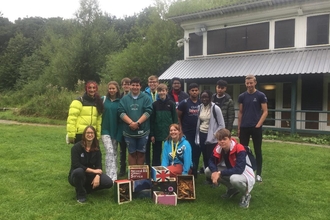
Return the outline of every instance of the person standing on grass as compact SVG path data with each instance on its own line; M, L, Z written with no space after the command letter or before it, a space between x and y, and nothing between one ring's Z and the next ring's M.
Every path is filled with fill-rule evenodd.
M141 92L141 82L139 78L133 78L131 81L131 89L130 93L122 98L120 102L118 110L120 117L124 122L123 129L123 133L128 149L129 153L128 158L129 165L143 165L145 160L145 155L146 145L150 131L150 122L149 118L152 112L152 103L149 97L145 93Z
M200 99L199 98L199 88L198 84L194 83L192 83L188 86L189 92L189 98L185 99L181 101L177 109L178 117L183 133L186 137L190 144L192 149L192 153L193 167L192 172L195 178L197 178L197 170L201 153L200 147L195 144L195 139L197 122L198 118L198 107L201 103Z
M262 182L261 171L262 173L262 148L261 150L262 142L262 126L268 114L267 102L267 98L265 94L257 90L256 87L257 82L255 75L247 75L245 79L245 84L247 91L239 95L238 100L239 104L238 123L238 135L241 144L245 146L249 146L250 135L252 138L257 165L257 176L256 178L257 182Z
M119 176L124 176L126 172L126 156L127 146L125 140L123 135L120 141L120 169ZM121 98L126 95L130 92L130 85L131 79L126 77L121 80L121 86L123 91L120 96Z
M107 175L103 173L102 168L102 157L100 149L98 140L96 137L96 129L92 126L87 126L84 130L82 136L82 140L75 144L71 149L71 166L68 177L68 180L71 185L75 187L76 195L77 202L82 203L86 202L86 198L87 194L97 190L110 188L113 186L113 182L111 178Z
M118 109L120 98L120 92L118 83L115 81L110 81L108 84L108 90L107 95L102 97L104 104L104 111L102 115L101 136L102 141L106 151L105 164L106 173L113 181L117 179L117 147L118 143L122 138L122 123L118 115Z
M229 130L231 132L233 128L233 124L235 119L235 114L234 103L232 99L229 94L226 93L227 85L229 84L225 81L223 80L219 80L218 79L216 88L216 92L212 97L212 102L214 102L221 109L225 124L225 128Z
M205 170L205 175L212 180L213 184L217 185L220 183L224 184L227 188L226 193L222 195L222 198L227 199L231 198L239 193L243 194L241 201L238 205L243 208L248 208L250 203L251 196L251 192L255 183L255 175L249 158L243 145L239 144L234 138L231 138L231 132L226 129L222 129L216 132L216 137L218 141L218 145L214 149L210 159L209 160L209 166ZM223 162L225 163L225 166L222 166Z
M201 100L202 104L198 107L198 118L197 122L196 131L195 141L196 145L200 147L203 157L203 166L204 168L208 167L208 162L213 150L217 143L217 139L215 137L216 132L221 129L225 127L223 116L220 108L211 101L212 96L212 92L208 90L204 90L201 94ZM211 179L207 179L206 183L211 183Z
M172 176L181 175L185 175L189 174L193 165L192 158L192 152L190 144L186 139L183 134L181 128L178 124L171 124L169 127L169 135L167 139L164 144L164 147L162 153L162 159L161 166L167 167L170 171Z
M176 107L178 107L179 103L185 99L189 98L189 95L183 91L181 87L182 87L182 83L180 78L176 77L173 77L171 81L171 89L168 93L168 95L169 99L176 103Z
M69 108L68 116L67 121L67 133L68 143L75 143L79 142L82 138L82 134L86 126L91 125L95 127L97 132L97 138L100 139L101 128L101 124L103 109L104 109L103 102L97 92L99 87L95 81L88 81L85 86L85 91L84 95L80 97L75 100L73 100Z
M162 147L163 141L167 138L168 134L167 128L174 123L178 123L178 118L176 110L176 106L175 103L167 98L167 94L168 90L166 84L158 84L157 91L159 98L157 101L153 102L153 110L150 121L151 121L151 126L150 132L151 142L153 143L152 160L152 166L160 166L161 162L161 157Z
M159 83L158 78L158 76L154 75L150 75L152 76L148 77L148 88L147 86L144 92L148 95L152 102L154 102L159 99L158 93L157 92L157 88ZM151 155L150 153L152 144L150 135L149 135L147 144L146 144L145 163L147 165L150 167L151 161Z

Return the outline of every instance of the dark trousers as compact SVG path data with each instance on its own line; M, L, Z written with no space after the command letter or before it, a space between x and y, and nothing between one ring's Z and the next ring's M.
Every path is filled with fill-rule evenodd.
M214 148L216 144L205 144L207 136L207 133L203 133L201 132L199 133L200 141L200 147L203 157L204 168L208 167L208 162L212 154Z
M145 164L149 166L150 169L151 162L150 164L151 160L150 158L151 158L150 150L151 152L151 145L152 145L151 143L150 136L148 136L148 140L146 145L145 160Z
M120 172L126 172L126 161L127 143L125 141L124 137L122 137L122 139L120 143Z
M193 174L196 179L197 177L197 172L199 164L200 154L201 156L201 150L199 146L195 144L195 135L190 135L192 136L186 136L186 138L190 144L192 149L192 160L193 164L192 173Z
M152 166L159 166L161 165L161 161L162 145L162 141L155 141L154 145L153 143L152 156Z
M85 198L87 193L90 193L95 190L98 190L110 188L113 186L113 182L111 178L105 174L100 175L100 184L97 188L93 189L91 184L94 178L95 178L95 174L87 173L81 168L75 168L68 177L68 180L71 185L75 187L77 200L78 199L83 198Z
M254 147L254 152L256 157L257 169L257 175L261 175L262 167L262 151L261 147L262 143L262 127L258 128L252 127L241 127L240 130L240 135L239 140L240 138L240 143L245 146L249 146L250 135L252 138L252 139Z
M75 139L75 143L76 143L82 140L82 134L76 134Z

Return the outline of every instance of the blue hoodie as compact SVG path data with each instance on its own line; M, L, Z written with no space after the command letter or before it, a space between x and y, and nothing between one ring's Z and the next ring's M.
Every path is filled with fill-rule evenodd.
M151 101L152 102L153 102L160 99L157 92L156 91L156 96L154 101L152 98L151 91L149 87L146 87L144 92L150 97Z
M176 155L174 159L174 161L172 157L172 141L171 139L164 142L164 146L162 154L162 161L161 166L165 166L166 167L172 165L172 161L173 162L175 162L173 164L180 164L183 166L183 170L182 174L187 175L190 169L193 165L192 160L192 151L190 143L187 141L185 137L182 137L182 138L177 147Z

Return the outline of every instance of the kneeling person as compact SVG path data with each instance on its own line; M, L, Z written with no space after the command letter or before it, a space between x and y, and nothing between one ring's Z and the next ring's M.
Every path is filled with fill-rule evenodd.
M243 193L242 200L239 205L243 208L248 208L251 197L250 193L254 185L255 181L255 175L251 163L243 145L239 144L235 139L231 138L231 134L229 130L225 129L221 129L216 133L216 137L218 141L218 145L214 148L213 153L209 161L209 167L205 171L206 176L210 178L214 184L223 183L227 188L227 192L221 197L226 198L230 198L239 193Z

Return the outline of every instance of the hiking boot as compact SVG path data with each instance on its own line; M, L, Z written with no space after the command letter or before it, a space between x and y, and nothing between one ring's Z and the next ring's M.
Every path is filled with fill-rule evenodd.
M262 182L262 177L259 175L257 175L256 180L258 182Z
M232 189L227 189L226 193L221 196L221 197L225 199L229 199L238 194L239 192L240 191L235 188L230 188Z
M241 202L239 204L240 207L243 208L248 208L249 206L250 201L251 197L251 194L245 194L247 195L243 195L242 198Z

